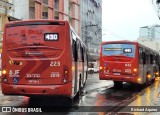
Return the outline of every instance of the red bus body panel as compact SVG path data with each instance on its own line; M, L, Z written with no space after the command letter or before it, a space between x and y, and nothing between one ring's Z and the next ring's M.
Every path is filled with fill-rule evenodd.
M129 42L123 41L125 42L119 41L121 42L117 41L112 41L114 42L103 42L101 46L100 61L100 67L103 69L100 69L99 75L99 79L101 80L105 80L122 81L127 82L138 83L139 72L134 72L134 68L137 68L135 69L139 70L139 61L137 57L138 57L138 53L135 49L135 56L134 58L119 56L103 56L102 51L102 45L107 44L119 44L117 43L129 44L127 43L135 45L135 48L138 48L138 44L133 42Z
M6 24L3 42L2 66L2 69L7 71L7 74L2 76L2 80L7 77L7 83L2 82L2 90L3 94L29 95L62 95L71 96L72 92L72 57L70 35L70 27L68 22L64 21L40 20L36 21L32 20L33 21L14 22ZM44 33L58 33L58 40L52 41L44 41ZM67 76L68 78L66 83L63 82L65 76L64 71L67 71ZM34 25L29 25L31 23Z

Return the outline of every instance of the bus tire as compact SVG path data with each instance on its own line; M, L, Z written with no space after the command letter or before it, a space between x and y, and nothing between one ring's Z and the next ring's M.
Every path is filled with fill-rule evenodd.
M81 94L81 89L82 91L81 84L81 78L80 76L79 83L79 91L78 91L76 96L78 99L79 101Z
M85 86L87 78L88 74L87 76L87 72L86 71L86 76L83 87Z
M122 83L124 82L120 81L113 81L114 83L114 88L116 88L121 89L122 87Z
M66 97L66 100L67 104L65 105L72 107L73 107L74 103L74 98L68 97Z

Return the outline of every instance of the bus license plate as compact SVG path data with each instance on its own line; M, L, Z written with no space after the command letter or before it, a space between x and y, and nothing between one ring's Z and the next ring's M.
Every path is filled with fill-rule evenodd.
M33 84L40 84L41 82L41 80L39 79L30 79L29 78L28 83Z
M120 75L120 73L113 73L113 75Z

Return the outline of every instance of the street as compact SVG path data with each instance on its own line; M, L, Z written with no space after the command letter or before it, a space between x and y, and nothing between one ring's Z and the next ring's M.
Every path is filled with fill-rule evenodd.
M139 88L139 86L133 85L128 83L124 83L122 89L115 89L113 86L113 82L104 80L104 81L99 80L98 75L99 74L89 74L86 85L84 88L82 95L81 93L81 97L79 100L75 100L73 104L74 106L69 107L67 111L66 110L62 113L65 115L81 114L88 115L89 112L95 113L100 112L100 114L110 114L114 113L112 111L118 112L121 113L130 113L131 115L130 111L126 112L125 108L124 107L128 105L131 106L148 106L159 105L160 101L158 97L159 95L160 90L159 85L160 80L157 80L151 85L142 89ZM61 106L65 106L66 104L62 98L58 99L58 97L54 98L50 97L44 98L34 98L34 100L30 99L29 97L17 96L4 96L1 92L0 95L0 106L26 107L38 107L42 106L46 107L53 108L57 107L57 104ZM11 115L14 113L0 113L3 115ZM26 112L22 115L27 114Z

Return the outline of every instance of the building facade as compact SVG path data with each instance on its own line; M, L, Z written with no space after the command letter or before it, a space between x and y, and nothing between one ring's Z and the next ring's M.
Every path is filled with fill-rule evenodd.
M27 19L47 19L64 20L68 20L71 24L72 26L79 35L80 33L80 5L79 0L8 0L13 4L14 10L11 14L13 17L24 20Z
M8 17L9 13L12 9L12 4L9 3L8 0L0 0L0 38L4 37L3 36L4 26L8 20Z
M140 28L139 33L139 38L137 40L138 42L146 46L159 52L160 52L160 25L153 25L151 26L145 26Z
M11 16L15 17L15 18L24 20L25 19L49 19L64 20L68 20L71 24L72 26L85 43L86 45L89 49L90 54L95 55L91 57L99 57L99 48L102 41L102 33L101 29L102 25L102 0L9 0L13 5L14 10L11 14Z
M160 0L149 0L149 1L153 6L153 7L155 10L157 14L157 15L159 18L160 20Z
M94 61L98 60L99 56L99 53L100 45L102 41L102 10L102 0L80 0L81 2L81 37L85 43L88 48L89 52L90 55L89 60L93 60Z
M160 40L160 25L153 25L151 26L145 26L140 28L139 34L139 38L143 38L151 40L156 40L156 39Z
M1 59L2 47L2 40L3 36L4 26L6 23L7 21L8 23L8 19L9 13L12 9L12 4L7 1L9 0L0 0L0 57Z

